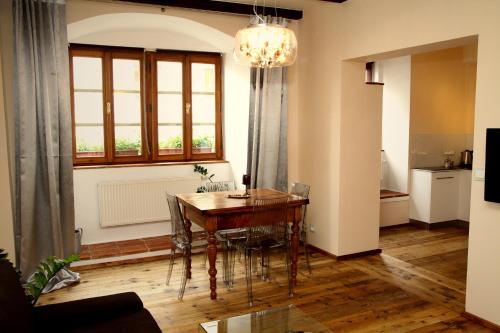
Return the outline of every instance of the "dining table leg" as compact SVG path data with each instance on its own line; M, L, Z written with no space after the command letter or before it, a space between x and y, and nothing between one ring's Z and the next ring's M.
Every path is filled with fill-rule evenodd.
M301 215L301 208L299 207L294 209L292 224L292 232L291 241L292 253L291 260L292 258L291 269L291 278L292 286L297 286L297 263L298 259L299 241L300 240L299 233L299 226L300 218L297 217Z
M211 223L208 223L209 228L207 228L208 236L207 240L208 242L207 250L209 265L208 271L210 280L210 298L213 300L217 299L216 286L216 279L217 271L216 267L217 247L216 241L215 230L216 230Z

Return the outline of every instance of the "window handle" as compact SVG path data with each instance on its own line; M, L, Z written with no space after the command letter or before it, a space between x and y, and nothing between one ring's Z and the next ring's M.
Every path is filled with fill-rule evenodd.
M186 112L189 116L191 109L191 105L190 103L186 103Z
M106 104L106 111L107 115L111 115L111 104L112 103L108 102Z

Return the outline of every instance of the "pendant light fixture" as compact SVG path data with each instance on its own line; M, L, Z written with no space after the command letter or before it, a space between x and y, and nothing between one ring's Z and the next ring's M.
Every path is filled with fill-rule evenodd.
M262 16L257 13L257 0L254 1L254 13L256 17L256 23L252 24L245 28L238 31L235 37L234 55L237 62L244 65L259 68L269 68L290 66L295 62L297 54L297 41L294 31L276 23L267 23L264 18L264 13ZM277 18L276 2L275 2L276 22Z

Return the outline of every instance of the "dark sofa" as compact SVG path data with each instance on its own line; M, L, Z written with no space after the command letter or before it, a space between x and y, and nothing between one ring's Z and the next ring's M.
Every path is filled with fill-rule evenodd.
M94 333L123 333L128 332L153 333L162 332L148 310L143 307L143 303L135 293L124 293L113 295L79 300L51 305L33 307L27 301L16 272L9 262L0 259L0 331L8 333L43 332Z

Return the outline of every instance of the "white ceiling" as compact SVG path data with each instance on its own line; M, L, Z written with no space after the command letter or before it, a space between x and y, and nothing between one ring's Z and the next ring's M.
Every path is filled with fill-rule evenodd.
M309 1L316 1L318 0L257 0L257 5L261 6L265 4L266 6L270 7L274 7L276 1L276 6L281 8L296 9L302 9L304 8L304 4ZM218 0L220 1L237 3L254 4L255 0Z

